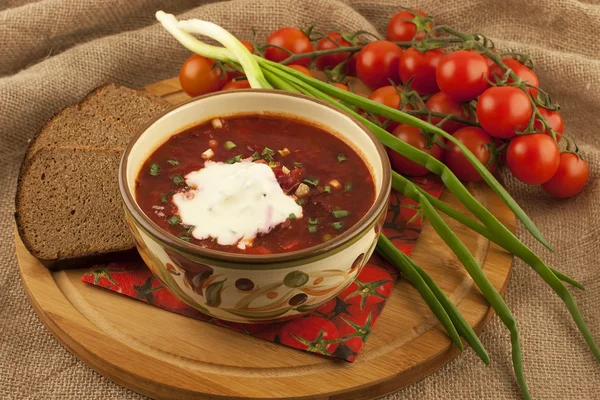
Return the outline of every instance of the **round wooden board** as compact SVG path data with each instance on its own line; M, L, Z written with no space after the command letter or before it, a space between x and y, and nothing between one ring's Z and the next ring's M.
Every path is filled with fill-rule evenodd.
M16 235L16 250L23 282L31 303L44 324L66 347L90 367L117 383L148 396L159 399L369 399L397 390L424 378L456 356L459 351L451 342L416 290L404 278L398 281L368 341L356 361L352 364L328 359L254 338L169 312L80 282L84 269L51 272L30 255ZM430 226L426 224L413 252L413 259L426 270L452 300L476 332L480 332L493 314L491 309L460 264ZM507 252L451 220L446 219L479 262L489 280L503 295L509 279L512 258ZM485 185L474 185L471 189L478 199L502 222L514 231L515 219L503 202ZM175 102L184 98L176 81L170 80L150 86L148 90ZM464 211L453 196L445 190L441 198Z

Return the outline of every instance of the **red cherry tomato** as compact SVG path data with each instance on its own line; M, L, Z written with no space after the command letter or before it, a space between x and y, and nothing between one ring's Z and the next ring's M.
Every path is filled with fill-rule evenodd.
M366 264L361 271L357 278L340 296L346 303L359 305L361 309L365 309L365 307L385 301L392 291L393 285L393 280L389 272L384 268L371 264Z
M436 79L436 69L444 53L442 49L437 49L429 50L423 53L414 48L410 48L403 52L399 62L399 74L402 81L405 85L412 78L410 88L415 90L421 95L427 95L440 91Z
M293 65L288 65L288 67L296 70L308 76L313 77L313 75L309 69L304 66L300 65L292 64Z
M439 88L449 96L457 101L464 102L474 99L486 90L489 86L487 79L489 79L489 68L486 59L481 55L472 51L460 50L446 54L439 61L436 72L436 77Z
M425 35L427 30L432 29L432 23L423 21L423 18L418 18L427 16L428 15L419 10L415 10L417 16L410 11L405 10L398 13L393 16L388 24L386 31L386 39L390 41L411 41L415 36L417 40L421 40Z
M377 313L372 309L367 309L363 310L357 305L352 305L347 308L345 313L341 314L334 319L334 322L338 330L340 339L342 339L347 336L352 336L343 342L347 347L355 353L357 353L362 349L364 342L373 326Z
M345 40L339 32L331 32L317 42L317 51L322 50L327 50L351 46L351 43ZM342 52L338 53L332 53L327 55L321 56L316 59L316 64L318 68L323 70L327 68L332 68L345 61L349 57L350 53L346 52Z
M490 74L491 72L493 67L496 66L496 63L490 58L484 55L483 56L490 70ZM491 50L493 54L498 54L498 50L494 49L495 50Z
M540 107L538 109L540 113L545 119L552 129L557 133L564 133L564 121L562 117L558 111L553 111ZM542 123L539 119L535 119L534 126L537 131L544 129L541 133L549 134L548 130L544 128ZM556 136L557 141L560 142L561 138L560 134Z
M548 181L542 185L542 188L551 195L558 198L568 198L574 196L583 190L589 177L589 170L587 162L576 155L572 153L562 152L560 156L559 166L554 176Z
M401 97L398 92L403 90L400 88L389 85L381 87L373 92L369 97L369 99L395 109L400 109ZM392 120L387 127L389 131L393 130L399 124ZM402 110L409 110L414 108L408 104L407 104L402 107ZM380 116L377 118L383 123L388 119Z
M246 40L240 40L240 42L250 51L248 52L254 53L254 46L250 41Z
M369 43L359 52L356 64L357 76L361 80L371 89L375 89L389 84L391 79L394 83L399 83L398 65L402 53L402 49L393 43L388 41L380 40Z
M533 112L532 106L526 93L517 87L503 86L505 87L492 87L488 89L479 97L476 108L476 113L479 121L483 129L491 135L500 138L509 138L516 135L516 130L523 130L528 124Z
M431 155L436 159L440 160L443 154L443 150L438 144L434 143L428 148L427 145L427 138L418 128L402 124L396 127L392 133L394 136L418 149ZM411 176L422 176L430 172L427 168L410 160L394 150L388 149L387 150L390 161L393 170L404 175Z
M503 58L502 60L506 65L509 68L513 71L518 78L527 83L536 87L539 87L539 80L536 74L530 69L515 59L509 58ZM490 71L490 77L493 82L499 82L503 79L505 71L498 65L494 64ZM527 87L527 90L532 96L536 97L539 90ZM515 82L511 77L506 81L509 83Z
M507 165L512 174L519 180L528 184L542 184L548 181L554 176L558 169L560 160L560 153L556 143L550 136L543 134L531 134L516 137L511 140L507 148L506 159Z
M195 54L186 60L182 66L179 75L179 80L183 90L190 96L194 97L217 91L221 89L227 81L226 76L220 67L214 67L214 60L203 57Z
M279 336L282 344L302 350L306 350L310 347L324 348L324 352L318 350L316 351L323 354L328 353L330 356L336 349L339 343L333 343L327 344L325 341L336 339L340 336L336 327L332 322L325 318L312 316L301 318L297 318L284 325L281 330Z
M492 137L483 130L476 127L464 127L455 132L452 136L457 139L470 150L483 165L487 165L491 155L489 147L494 143ZM452 142L446 141L448 148L444 153L444 162L457 177L463 181L474 182L482 180L481 176L468 160L460 149ZM496 169L496 162L487 168L492 172Z
M443 92L438 92L430 97L425 103L426 107L431 111L446 114L451 114L464 119L468 119L467 113L461 103L452 99L448 95ZM448 133L453 133L457 130L465 126L465 125L454 121L448 120L440 127ZM442 118L436 117L431 117L430 122L435 125L441 122ZM427 120L428 116L423 117L423 119Z
M223 91L228 90L244 89L248 89L251 88L249 81L245 79L241 79L239 80L232 80L227 83L222 89Z
M356 76L357 74L357 70L356 66L358 58L360 52L356 51L350 58L346 64L344 69L345 69L346 74L350 76Z
M275 45L286 49L295 54L313 52L313 46L306 34L297 28L286 27L273 32L267 39L267 44ZM288 58L291 55L283 50L273 47L267 47L265 51L265 58L272 61L280 62ZM308 66L311 58L304 58L294 61L294 63L299 65Z
M340 83L332 83L332 85L337 87L338 88L343 90L346 91L350 92L350 90L348 86L344 84Z

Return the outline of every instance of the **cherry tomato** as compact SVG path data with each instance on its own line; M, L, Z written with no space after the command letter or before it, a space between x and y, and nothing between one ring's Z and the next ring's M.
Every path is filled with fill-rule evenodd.
M589 170L587 162L576 155L572 153L562 152L560 156L559 166L554 176L548 181L542 185L542 188L551 195L558 198L568 198L574 196L583 190L589 177Z
M564 121L562 117L558 111L553 111L540 107L538 109L541 115L555 132L560 133L564 133ZM548 130L544 128L542 123L539 119L535 119L534 126L537 131L544 129L541 133L549 134ZM560 142L561 138L560 134L556 136L557 141Z
M560 153L556 143L550 136L543 134L531 134L527 135L522 135L512 139L509 144L507 150L506 159L507 165L512 174L519 180L528 184L541 184L550 180L558 170L560 159Z
M351 43L345 40L339 32L331 32L317 42L317 51L322 50L327 50L351 46ZM318 68L323 70L327 68L332 68L345 61L349 57L350 53L346 52L342 52L338 53L332 53L327 55L321 56L316 59L316 64Z
M373 92L369 97L369 99L395 109L400 109L401 97L398 92L403 90L400 88L389 85L381 87ZM392 120L387 127L388 131L393 130L399 124ZM414 108L408 104L407 104L402 107L402 110L410 110ZM378 116L378 119L383 123L387 121L388 119L384 117Z
M426 107L431 111L446 114L451 114L464 119L468 119L467 113L461 103L452 99L448 95L443 92L438 92L430 97L425 103ZM458 122L448 120L440 127L448 133L453 133L457 130L465 126ZM441 122L442 118L436 117L431 117L430 122L435 125ZM427 120L429 116L424 116L423 119Z
M536 74L532 70L513 58L503 58L502 60L506 65L509 68L514 72L517 77L531 85L539 87L539 80ZM490 77L493 82L499 82L503 79L505 71L498 65L494 64L490 71ZM533 97L537 96L538 90L533 88L528 87L527 90ZM509 83L515 82L511 77L506 81Z
M472 51L460 50L446 54L439 61L436 72L436 77L439 88L449 96L457 101L464 102L474 99L486 90L489 86L487 79L489 79L489 68L486 59L481 55Z
M310 348L321 354L332 354L338 346L338 343L332 343L328 344L324 341L336 339L339 337L338 330L332 322L325 318L312 316L301 318L297 318L292 320L283 326L280 332L280 339L282 344L299 349L306 350Z
M266 43L284 48L295 54L313 52L313 47L307 35L298 28L286 27L273 32L268 38ZM288 58L291 55L283 50L273 47L267 47L265 51L265 58L272 61L280 62ZM308 66L311 58L304 58L294 61L294 63L299 65Z
M183 63L179 75L179 80L183 90L190 96L194 97L217 91L221 89L228 80L220 67L214 67L214 60L210 59L194 54Z
M362 310L367 306L385 301L392 291L393 285L393 280L389 272L384 268L371 264L366 264L361 271L357 278L339 297L349 304L358 304Z
M246 40L240 40L241 43L248 49L250 53L254 53L254 46L250 41Z
M390 41L411 41L415 36L417 40L421 40L425 35L427 30L432 28L432 22L424 22L422 17L426 17L428 15L419 10L415 10L417 16L410 11L405 10L398 13L393 16L388 24L386 31L386 39Z
M434 143L427 149L427 138L418 128L407 125L401 124L393 130L392 134L401 140L427 153L440 160L443 154L443 150L438 144ZM388 154L390 161L393 170L404 175L411 176L421 176L426 174L430 171L425 167L412 161L393 150L387 149Z
M363 310L356 304L348 307L346 313L340 315L335 318L334 322L338 330L340 339L350 335L354 337L352 337L343 342L347 347L355 353L357 353L362 349L364 342L368 336L374 324L374 321L376 317L376 312L370 308ZM354 336L358 333L358 336Z
M249 81L245 79L241 79L239 80L232 80L227 83L222 89L223 91L228 90L244 89L248 89L251 88Z
M476 127L465 127L456 131L452 136L458 140L470 150L483 165L487 165L491 155L489 147L494 143L492 137L483 130ZM481 176L468 160L460 149L455 144L450 141L446 141L448 148L444 153L444 162L457 177L463 181L474 182L482 180ZM496 169L496 162L487 168L492 172Z
M356 76L357 74L357 69L356 67L358 58L360 51L359 53L358 51L353 54L352 55L346 64L344 69L345 69L346 74L350 76Z
M398 66L400 58L402 54L402 49L390 41L379 40L369 43L359 52L356 64L357 76L361 80L371 89L375 89L389 84L391 79L395 84L400 82L398 71Z
M350 92L350 90L348 86L344 84L340 83L332 83L333 86L335 86L340 89Z
M476 108L476 113L479 121L483 129L491 135L500 138L509 138L516 135L516 130L523 130L528 124L532 114L533 110L528 97L526 93L517 87L502 86L500 87L492 87L488 89L479 97Z
M288 67L298 71L308 76L313 77L313 75L309 69L302 65L299 65L294 64L290 65L287 65Z
M421 95L427 95L440 91L436 79L436 69L444 53L442 49L437 49L429 50L423 53L414 48L410 48L403 52L399 62L399 74L403 83L408 83L409 79L413 78L409 87L415 90Z

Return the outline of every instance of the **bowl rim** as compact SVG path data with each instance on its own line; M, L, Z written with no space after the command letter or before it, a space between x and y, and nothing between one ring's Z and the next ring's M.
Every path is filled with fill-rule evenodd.
M149 234L160 242L181 253L222 262L240 264L267 264L284 263L321 256L338 248L344 248L347 243L351 241L372 225L379 216L386 205L391 191L391 166L385 148L370 130L353 116L346 112L324 101L301 94L275 89L238 89L234 90L215 92L188 99L171 107L156 115L141 126L130 140L122 156L119 168L119 188L121 197L127 210L135 221ZM230 95L241 92L264 93L300 98L324 106L349 118L364 132L373 143L382 165L382 188L368 212L355 224L349 229L340 235L326 242L310 247L292 252L261 255L257 254L231 253L204 248L179 239L175 236L159 227L141 210L127 181L128 158L139 138L158 120L172 113L179 108L194 102L200 102L208 98L217 96ZM364 160L364 153L363 160L368 164L374 160ZM281 113L293 115L292 111Z

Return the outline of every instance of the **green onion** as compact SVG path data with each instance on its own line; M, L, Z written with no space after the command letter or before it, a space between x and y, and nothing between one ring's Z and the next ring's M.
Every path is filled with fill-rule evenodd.
M318 230L317 226L311 225L309 225L308 228L308 232L312 233L316 233Z
M242 155L237 155L225 161L227 165L228 164L233 164L240 161L243 157Z
M344 188L344 192L348 192L352 190L352 183L348 183L346 184L345 184Z
M160 165L155 163L152 163L150 167L150 175L153 176L159 176L161 171Z
M309 219L308 222L309 225L317 225L319 224L319 220L317 219Z
M178 238L187 242L190 242L191 240L191 238L186 236L181 236Z
M283 157L287 156L287 155L291 154L290 150L287 148L285 148L281 150L278 150L278 153Z
M168 223L171 225L175 225L179 223L180 221L180 217L176 215L174 215L168 219Z
M330 185L326 185L325 187L324 185L324 189L323 192L327 193L331 193L331 187Z
M255 161L260 159L261 158L258 152L254 152L251 157L252 157L253 161L254 159Z
M316 187L318 184L319 183L319 179L313 178L305 178L303 182L311 186Z
M296 215L294 213L290 213L289 215L289 219L291 220L295 220L296 219Z
M274 161L269 161L269 164L268 164L270 168L276 168L278 165L278 163Z
M303 166L303 164L299 162L294 162L293 165L298 168L302 168Z
M334 236L330 234L326 234L322 236L322 241L325 242L331 240Z
M166 162L172 166L178 166L180 164L179 161L173 158L169 158Z
M265 147L261 153L262 156L269 155L270 155L274 154L274 150L271 149L267 147Z
M234 142L230 141L225 141L223 145L226 150L230 150L236 147L236 144Z
M186 236L192 236L192 234L195 228L196 227L192 225L187 229L186 234Z
M166 194L161 194L160 199L161 203L167 203L168 199Z
M177 174L172 176L171 179L174 184L179 185L183 184L185 181L181 175Z
M296 203L301 206L305 204L305 200L303 199L298 199L297 198Z
M344 225L343 222L334 222L333 224L332 222L332 227L337 230L339 230L343 229Z
M351 214L346 210L334 210L336 211L332 211L332 215L336 218L341 218L349 216Z
M346 156L342 153L340 153L337 157L338 162L340 163L347 160Z

